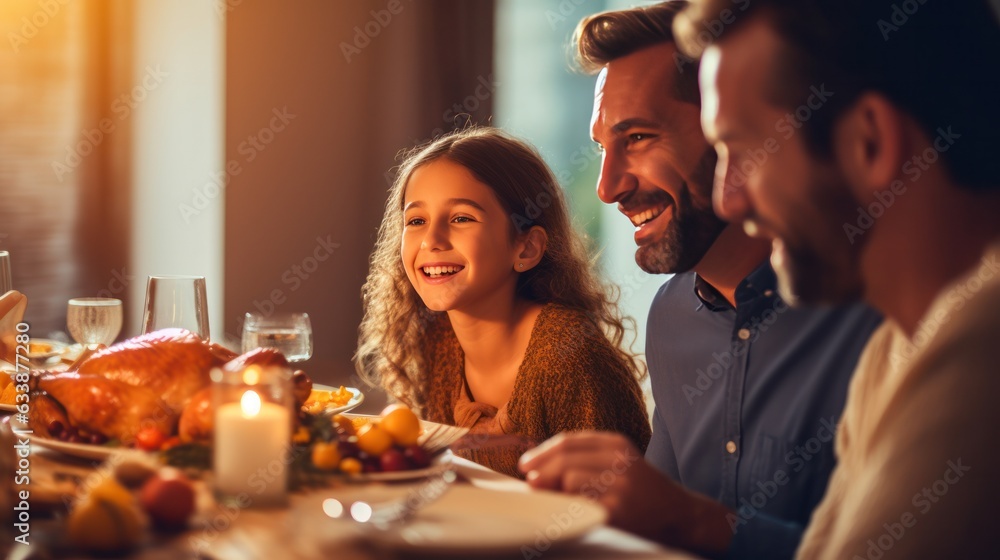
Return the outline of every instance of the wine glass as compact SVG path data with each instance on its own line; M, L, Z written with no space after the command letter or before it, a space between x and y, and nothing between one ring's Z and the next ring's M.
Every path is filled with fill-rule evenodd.
M309 316L305 313L288 313L271 315L252 312L246 314L243 328L242 343L242 353L258 348L273 348L281 352L290 363L302 362L307 360L311 357L313 350L312 330Z
M122 301L118 299L112 298L87 297L69 299L67 313L67 326L70 334L74 340L89 349L113 343L121 330L123 321Z
M198 335L201 339L208 341L210 337L205 278L200 276L149 276L148 280L142 326L142 334L166 328L182 328Z

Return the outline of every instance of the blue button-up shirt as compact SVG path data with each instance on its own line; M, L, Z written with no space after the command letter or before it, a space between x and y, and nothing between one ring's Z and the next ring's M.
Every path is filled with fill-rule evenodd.
M729 558L792 558L813 510L822 498L835 461L833 442L835 429L845 402L848 384L862 349L882 318L870 308L861 305L820 309L791 308L776 294L776 278L770 265L764 264L744 279L735 292L736 308L693 273L678 274L663 285L656 296L648 319L646 351L654 400L653 435L645 456L654 466L689 488L717 500L736 511L728 520L735 533Z

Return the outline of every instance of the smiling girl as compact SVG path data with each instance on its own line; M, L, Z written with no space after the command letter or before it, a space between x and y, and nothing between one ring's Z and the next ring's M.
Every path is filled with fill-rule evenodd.
M634 357L621 348L625 330L619 309L591 268L582 238L573 231L561 189L539 155L525 144L491 128L472 128L442 137L410 155L402 165L390 194L363 294L365 315L361 325L357 363L358 372L399 400L421 411L426 420L470 427L473 434L516 434L538 443L559 432L591 429L623 432L644 450L651 434L638 380L640 373ZM460 453L499 472L521 477L515 464L524 447L473 449Z

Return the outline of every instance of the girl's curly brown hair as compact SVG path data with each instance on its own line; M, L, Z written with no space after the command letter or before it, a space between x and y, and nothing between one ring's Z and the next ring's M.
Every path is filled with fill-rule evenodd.
M492 189L501 205L511 218L510 231L512 238L536 225L544 228L548 236L546 251L538 265L519 275L516 291L517 297L542 303L555 303L584 312L605 332L625 367L641 380L645 373L644 364L623 347L627 322L634 328L634 320L622 315L617 305L618 289L603 283L594 271L596 259L590 257L584 237L573 230L564 196L555 178L538 153L525 143L491 127L471 127L441 137L427 145L413 149L405 157L390 192L375 248L367 281L362 290L364 315L359 331L359 344L355 359L357 373L370 384L382 386L393 397L417 409L423 405L424 370L422 346L424 334L441 314L426 307L407 278L401 258L404 193L410 176L419 167L442 158L465 167L478 180Z

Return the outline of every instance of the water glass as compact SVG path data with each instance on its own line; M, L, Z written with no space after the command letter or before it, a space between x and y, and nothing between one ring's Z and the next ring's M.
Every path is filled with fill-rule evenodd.
M307 360L311 357L313 350L312 331L311 324L308 314L302 313L265 314L253 312L246 314L243 327L242 344L242 353L258 348L274 348L283 354L288 361L293 363Z
M10 264L10 256L8 251L0 251L0 295L4 294L12 289L11 271Z
M67 326L70 334L75 341L89 348L101 345L108 345L114 342L121 330L123 321L122 301L118 299L112 298L86 297L69 299L67 310Z
M149 276L147 286L142 327L143 334L166 328L182 328L196 334L204 340L208 341L210 337L205 278L200 276Z

